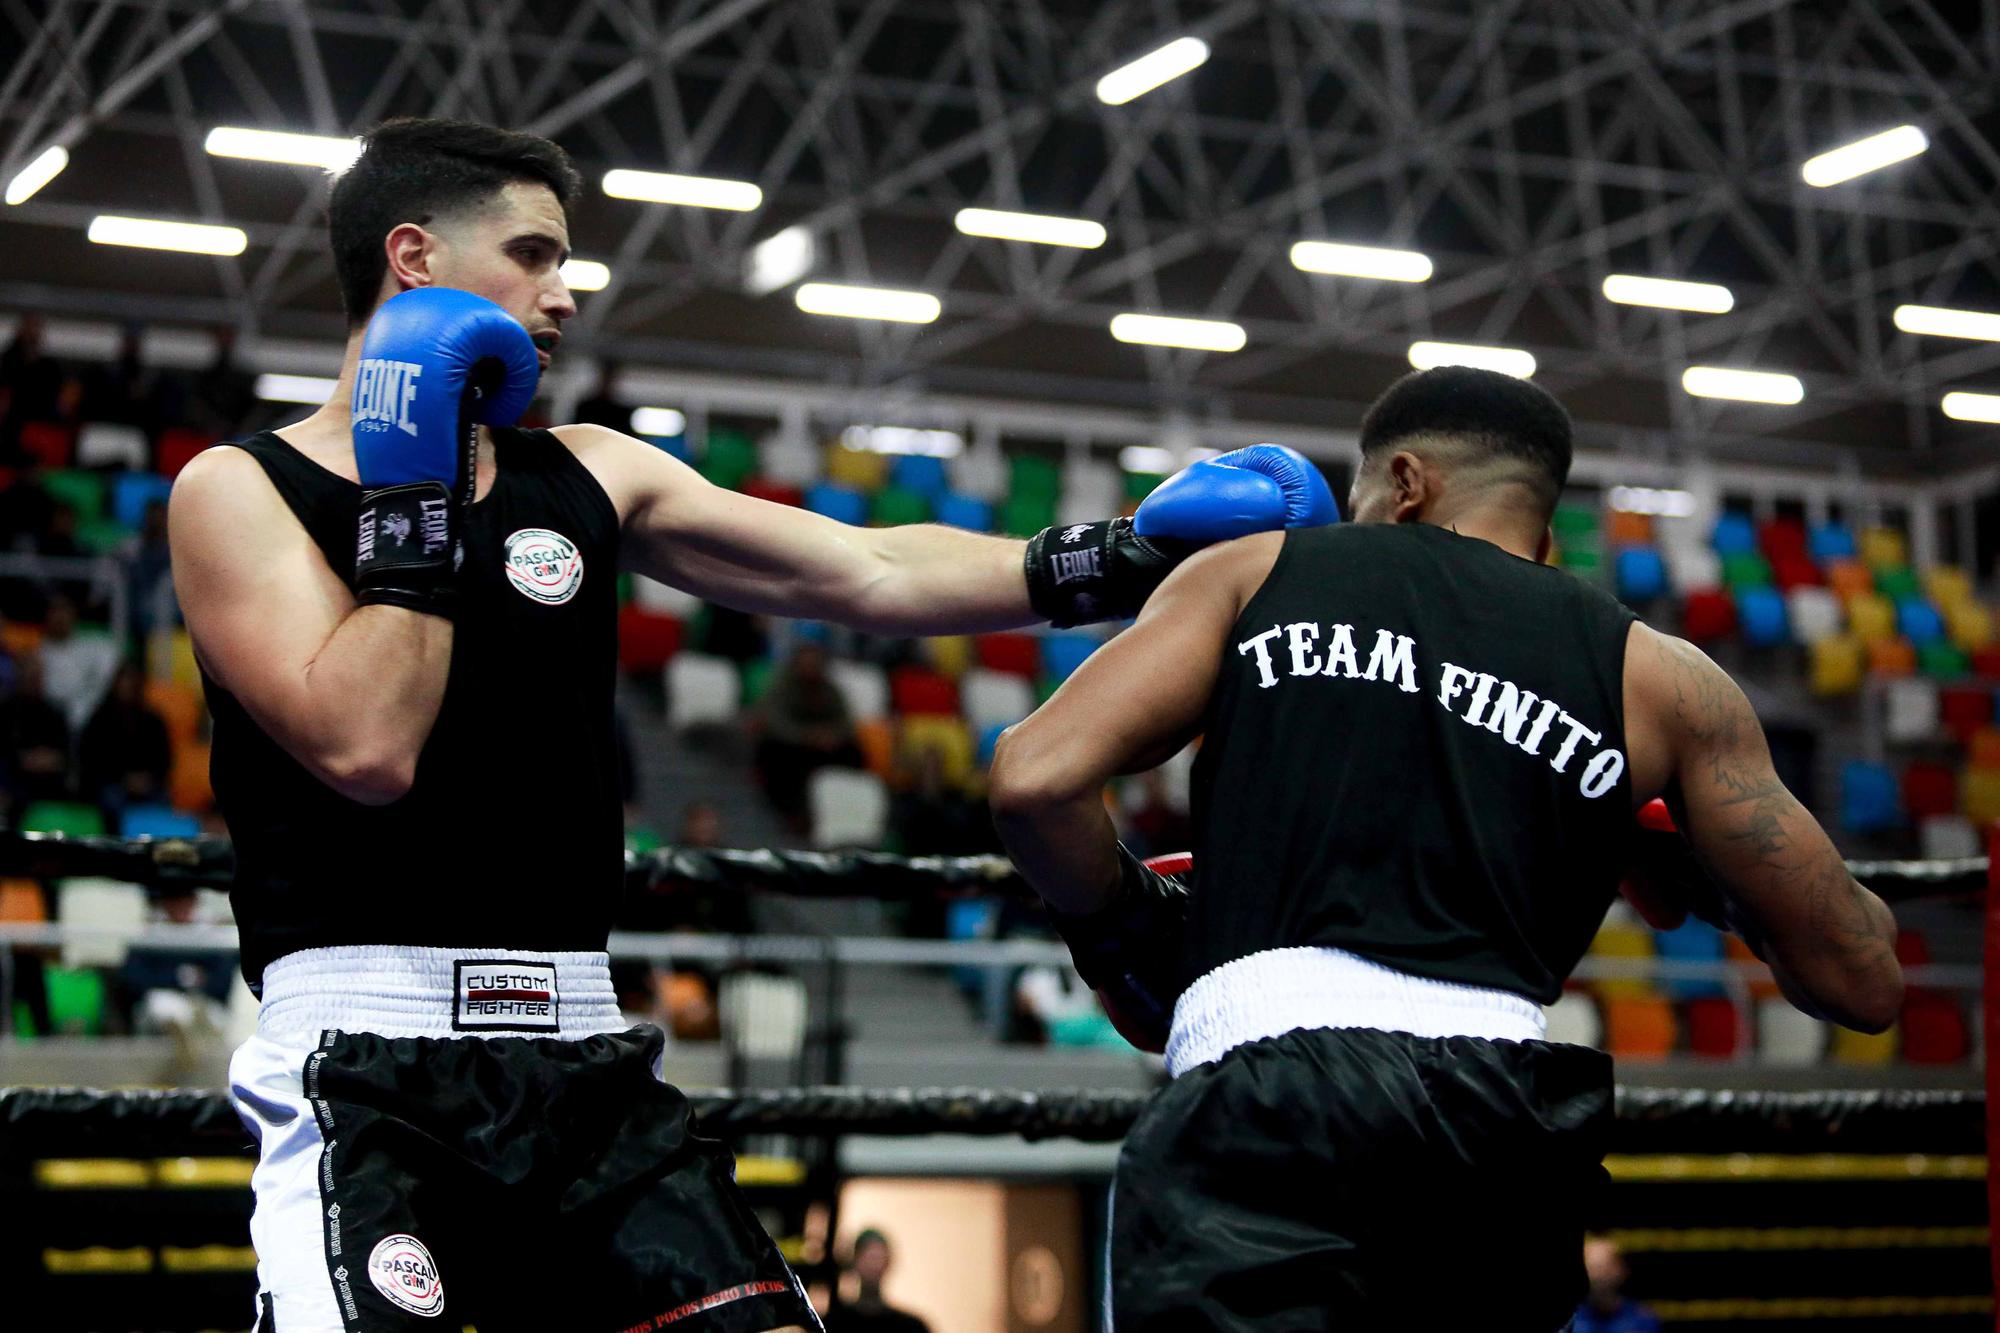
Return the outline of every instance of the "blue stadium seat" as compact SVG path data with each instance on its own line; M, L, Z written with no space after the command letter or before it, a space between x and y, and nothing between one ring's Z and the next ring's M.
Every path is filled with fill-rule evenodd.
M1654 933L1658 956L1663 961L1698 963L1714 963L1722 961L1724 954L1723 937L1717 928L1694 917L1675 930ZM1665 979L1664 988L1674 999L1687 1000L1725 996L1727 992L1719 980Z
M201 830L199 821L195 816L161 805L137 805L126 808L120 822L120 834L125 837L186 838L198 836Z
M868 517L868 498L856 490L821 482L806 491L806 508L841 522L857 526L864 525Z
M1720 555L1724 556L1755 553L1758 549L1754 522L1749 515L1736 512L1726 512L1718 518L1714 529L1712 542L1714 550Z
M1617 595L1628 602L1644 602L1653 600L1665 594L1668 587L1667 571L1659 549L1645 546L1631 546L1618 550L1614 567Z
M976 754L976 766L983 770L989 768L993 759L996 745L1000 735L1006 728L1005 724L992 724L982 729L977 739Z
M136 531L140 527L147 508L155 501L164 502L171 491L171 482L157 474L145 472L123 472L113 478L111 492L111 516L119 525Z
M1739 625L1745 642L1758 647L1773 647L1789 641L1789 623L1784 595L1773 587L1748 587L1739 591L1736 598Z
M971 531L986 532L992 529L993 516L991 504L975 497L954 493L946 493L938 498L936 504L936 518L939 523Z
M1897 628L1902 635L1919 647L1942 639L1946 633L1943 618L1934 605L1921 598L1912 597L1899 600L1896 607Z
M1809 538L1808 549L1813 560L1822 564L1835 560L1850 560L1857 557L1857 543L1852 529L1843 523L1829 521L1813 526Z
M1099 640L1086 634L1058 633L1043 637L1040 641L1042 663L1044 674L1056 681L1066 680L1098 646Z
M1894 774L1883 764L1856 760L1846 764L1841 768L1840 789L1841 825L1848 831L1858 833L1880 832L1895 828L1902 822L1897 782Z
M934 501L940 500L950 489L943 458L919 455L900 455L892 463L890 473L890 486L921 493Z

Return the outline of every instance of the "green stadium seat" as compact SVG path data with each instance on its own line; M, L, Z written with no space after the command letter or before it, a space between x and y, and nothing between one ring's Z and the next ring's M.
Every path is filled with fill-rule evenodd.
M79 802L42 801L32 803L23 811L18 828L24 832L58 833L73 836L87 836L104 834L105 830L102 814L95 806Z
M1030 497L1047 501L1052 508L1061 491L1061 468L1056 461L1035 455L1019 454L1009 459L1009 499Z
M930 500L924 495L912 490L890 487L882 490L873 497L870 516L872 522L881 526L896 526L928 522L932 516Z
M1027 495L1015 495L1009 497L1001 506L998 513L998 522L1002 532L1011 536L1026 538L1056 523L1056 505L1053 497L1039 497Z
M95 473L73 469L60 469L45 471L40 478L43 489L54 499L75 511L80 524L102 517L106 496L106 484L103 477Z
M47 966L44 973L52 1035L98 1035L104 1031L105 983L100 973L90 969Z

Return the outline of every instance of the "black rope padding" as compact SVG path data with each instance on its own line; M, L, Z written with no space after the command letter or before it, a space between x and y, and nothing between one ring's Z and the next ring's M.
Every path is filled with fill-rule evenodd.
M1610 1151L1629 1153L1798 1153L1811 1152L1977 1154L1985 1151L1984 1095L1977 1092L1910 1090L1749 1092L1620 1087ZM1121 1139L1151 1094L1138 1092L808 1087L754 1092L688 1092L703 1131L726 1139L755 1134L911 1136L942 1133L1109 1142ZM252 1151L242 1125L221 1095L202 1091L124 1091L0 1088L0 1157L212 1155Z
M627 889L650 890L681 884L760 890L808 897L906 899L941 893L1004 893L1033 897L1008 860L993 855L908 857L867 851L723 850L667 847L625 857ZM165 888L228 887L234 872L233 848L225 838L135 839L0 830L0 876L62 877L99 876ZM1987 857L1950 859L1849 861L1849 870L1872 890L1892 901L1981 892L1986 886Z

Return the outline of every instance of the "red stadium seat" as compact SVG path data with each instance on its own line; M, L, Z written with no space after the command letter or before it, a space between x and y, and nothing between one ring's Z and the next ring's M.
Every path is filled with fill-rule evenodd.
M1901 786L1903 802L1912 818L1952 814L1958 811L1958 775L1955 769L1945 764L1927 761L1918 761L1910 764L1903 772Z
M1733 632L1736 625L1734 602L1726 593L1718 590L1699 590L1688 593L1683 610L1682 635L1693 642L1712 642Z
M799 487L769 480L759 477L751 477L744 482L741 489L744 494L774 503L797 507L804 507L804 491Z
M905 666L897 668L890 673L891 694L893 711L900 715L957 714L960 708L956 684L948 677L924 667Z
M183 427L174 427L161 432L156 449L158 472L169 479L174 478L195 455L214 444L216 440L212 434Z
M682 622L677 618L646 610L633 603L619 610L618 626L620 667L629 673L649 673L661 670L680 648L683 636Z
M1685 1014L1689 1050L1694 1054L1714 1058L1729 1058L1735 1054L1739 1043L1739 1026L1735 1005L1725 997L1709 997L1692 1000L1687 1004Z
M1780 590L1788 592L1800 587L1818 586L1823 583L1823 577L1817 565L1804 553L1788 553L1772 558L1771 562L1774 582Z
M1990 689L1977 686L1945 686L1938 691L1939 722L1963 744L1970 744L1974 735L1993 724L1995 718L1993 693Z
M1913 990L1907 996L1900 1021L1903 1052L1906 1060L1913 1065L1933 1065L1956 1064L1966 1059L1970 1052L1970 1039L1965 1015L1958 1002L1948 994L1926 990Z
M1001 632L977 636L974 646L981 666L990 670L1033 680L1038 676L1040 669L1039 653L1035 639L1027 634Z
M2000 681L2000 643L1976 651L1972 657L1972 666L1975 673L1982 679Z
M64 468L70 465L74 443L74 429L58 422L25 422L20 430L19 440L22 451L44 468Z
M1760 524L1757 535L1759 549L1775 568L1785 558L1807 558L1808 536L1805 526L1796 519L1775 518Z

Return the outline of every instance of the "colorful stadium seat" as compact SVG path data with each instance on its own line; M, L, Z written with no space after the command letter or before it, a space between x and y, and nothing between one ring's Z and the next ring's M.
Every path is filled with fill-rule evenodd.
M1907 566L1877 567L1874 571L1876 590L1893 601L1898 602L1911 598L1921 598L1921 584L1915 570Z
M1982 604L1967 601L1943 604L1948 634L1955 646L1969 654L1976 654L1994 641L1994 619L1991 610Z
M1040 658L1037 640L1031 635L1014 632L997 632L975 636L975 650L981 665L989 670L1032 679L1040 673Z
M1870 761L1854 760L1843 765L1840 771L1840 823L1845 830L1855 833L1883 832L1901 826L1902 814L1895 776L1885 766Z
M1719 516L1712 531L1711 544L1717 553L1725 557L1754 553L1758 550L1755 523L1749 515L1730 510Z
M1744 587L1737 594L1737 615L1744 641L1754 647L1774 647L1790 640L1784 595L1774 588L1766 586Z
M73 510L81 524L101 517L104 511L107 480L100 474L74 469L55 469L43 473L40 478L41 487L56 502Z
M1967 767L1960 776L1960 811L1978 827L1988 827L2000 818L2000 769L1980 767Z
M971 636L957 635L941 635L926 638L921 641L922 658L934 669L954 680L959 680L975 664Z
M1602 536L1605 541L1613 546L1650 546L1654 544L1654 523L1651 515L1616 509L1607 509L1603 516Z
M1842 634L1845 624L1845 613L1839 598L1827 588L1812 586L1795 586L1785 591L1787 617L1793 633L1800 642L1813 644Z
M1992 727L1995 717L1993 691L1973 684L1940 688L1938 698L1938 714L1941 725L1955 736L1961 744L1969 745L1977 733Z
M1682 634L1694 643L1713 642L1733 632L1736 625L1735 605L1726 593L1712 589L1700 589L1687 593L1683 607Z
M857 489L828 482L814 485L806 491L805 500L807 509L857 527L866 523L868 514L868 498Z
M1808 543L1808 552L1814 560L1824 565L1837 560L1856 560L1858 553L1856 538L1851 527L1836 521L1828 521L1815 525L1811 530Z
M949 492L950 487L943 458L919 455L903 455L895 458L889 469L889 482L891 486L919 494L934 502Z
M684 629L683 622L675 617L649 611L634 603L620 608L618 612L618 642L620 667L628 673L650 673L660 671L681 648Z
M68 467L72 460L74 434L70 427L55 422L35 421L22 424L17 440L22 452L44 469L59 469Z
M1742 1039L1742 1024L1735 1006L1728 998L1706 997L1693 1000L1684 1007L1688 1051L1692 1054L1711 1059L1728 1059L1735 1056Z
M1694 964L1718 964L1724 959L1721 932L1714 926L1691 916L1680 926L1672 931L1655 931L1655 944L1661 961ZM1724 995L1721 981L1707 979L1669 978L1663 980L1662 987L1669 996L1678 1000L1689 1000Z
M871 717L857 722L854 731L857 748L861 751L866 769L886 781L895 774L895 735L893 725L884 717Z
M201 831L199 819L190 814L162 805L136 805L125 808L120 817L119 835L129 838L190 838L198 836Z
M169 681L148 680L144 687L144 699L161 717L174 744L191 743L197 736L204 704L200 691Z
M1630 1061L1650 1061L1663 1059L1672 1053L1676 1038L1676 1024L1672 1007L1664 998L1654 995L1620 995L1603 1000L1606 1048L1616 1059Z
M1954 565L1936 565L1922 571L1921 582L1925 595L1941 608L1962 604L1971 601L1973 597L1972 581L1966 571Z
M29 804L22 812L17 826L20 831L32 833L53 833L71 836L94 836L106 832L102 815L95 805L69 801L38 801Z
M1817 586L1823 583L1823 577L1818 566L1806 555L1786 553L1774 558L1771 564L1773 581L1780 589L1788 592L1794 589Z
M1052 526L1056 523L1056 502L1054 498L1028 494L1009 496L1000 506L997 517L999 529L1006 535L1023 538L1031 537L1044 528Z
M990 531L993 525L993 510L990 504L975 497L951 491L937 500L937 521L945 525L978 532Z
M1856 560L1838 560L1826 564L1825 573L1827 584L1844 602L1865 595L1872 595L1875 591L1873 575L1865 565Z
M1040 639L1041 661L1044 675L1056 682L1066 680L1099 645L1099 640L1089 634L1057 632Z
M110 516L125 529L138 530L151 504L165 502L171 491L171 483L163 476L146 472L129 472L114 476L111 485Z
M1827 1043L1827 1025L1799 1011L1782 997L1768 997L1757 1002L1756 1023L1758 1058L1760 1063L1775 1066L1805 1067L1819 1064Z
M1627 546L1618 550L1614 562L1615 589L1621 600L1634 603L1648 602L1664 595L1668 589L1666 566L1661 553L1651 546Z
M833 659L827 664L828 675L846 702L850 715L857 720L886 719L890 714L890 691L888 673L878 664L850 659Z
M973 776L975 757L974 740L965 723L955 715L905 715L898 723L900 756L906 766L913 765L918 755L927 751L935 753L938 758L943 779L952 787L963 789Z
M709 429L697 470L713 484L729 489L736 489L760 470L756 442L744 432L719 427Z
M1863 529L1859 536L1858 554L1863 563L1874 569L1908 566L1908 544L1903 533L1894 529L1879 527Z
M1899 1043L1899 1030L1894 1026L1881 1033L1861 1033L1836 1025L1832 1030L1828 1058L1834 1064L1867 1067L1883 1067L1894 1061Z
M1809 644L1809 689L1816 695L1829 697L1853 692L1859 688L1864 678L1866 662L1866 645L1852 635L1843 634Z
M1918 662L1916 649L1906 640L1893 636L1871 642L1867 646L1870 674L1886 679L1912 675L1917 670Z
M794 507L803 507L805 503L805 492L801 486L776 480L765 476L756 476L745 480L741 488L744 494L769 502Z
M818 848L850 847L871 848L879 846L886 835L889 806L888 791L882 779L861 769L821 768L808 779L807 800L810 813L813 845Z
M1905 768L1900 782L1902 805L1912 818L1925 821L1937 816L1955 816L1959 805L1958 772L1950 766L1932 761L1915 761Z
M975 729L1010 725L1025 718L1033 707L1033 694L1028 682L1017 675L999 672L982 666L967 671L960 682L962 698L967 719Z
M1968 1027L1963 1010L1957 1000L1948 994L1922 989L1913 989L1908 993L1898 1025L1902 1033L1903 1059L1913 1065L1950 1065L1964 1061L1971 1052Z
M1974 671L1981 679L1989 681L2000 681L2000 645L1989 645L1972 652L1971 663Z
M1933 605L1918 597L1906 597L1896 603L1896 624L1898 632L1920 648L1944 636L1944 619Z
M1916 669L1924 675L1936 681L1955 681L1965 678L1970 672L1970 657L1950 641L1937 639L1923 645L1916 650Z
M1938 688L1933 681L1918 677L1889 680L1885 688L1884 729L1889 740L1896 743L1907 744L1931 740L1937 736L1939 729L1939 709Z
M94 422L82 424L78 433L75 448L75 461L78 466L88 468L142 470L150 464L147 436L140 428L128 424Z
M1968 759L1970 763L1984 767L2000 768L2000 729L1989 725L1974 732L1968 742Z
M1947 813L1919 820L1919 855L1926 860L1942 860L1974 857L1981 854L1980 832L1970 821L1956 813ZM1956 796L1956 780L1953 774L1952 797Z
M870 521L877 526L900 526L927 522L932 516L930 499L923 493L891 486L876 492L870 507Z
M1808 559L1808 535L1804 524L1797 519L1786 517L1772 517L1757 526L1757 547L1774 566L1786 558Z
M890 691L894 712L902 716L931 714L956 715L959 711L958 691L955 683L948 677L927 667L908 665L895 668L889 673Z

